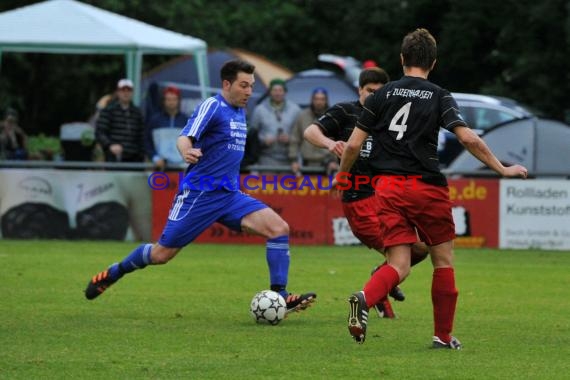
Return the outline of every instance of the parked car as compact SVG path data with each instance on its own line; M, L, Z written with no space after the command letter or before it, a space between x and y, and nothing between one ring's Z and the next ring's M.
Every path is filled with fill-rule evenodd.
M347 81L341 76L330 70L316 69L310 69L297 73L286 81L287 91L287 99L296 103L303 108L309 107L311 98L312 91L317 87L322 87L326 89L328 93L329 106L339 102L352 101L358 98L358 91ZM261 103L268 95L267 91L258 101L257 104Z
M332 71L342 76L357 89L359 86L359 75L363 68L362 63L353 57L349 56L343 56L331 54L319 54L317 58L318 60L317 64L318 68Z
M537 116L533 111L512 99L508 98L495 96L463 93L452 93L459 106L461 114L468 126L472 128L480 137L490 130L498 126L514 120L520 120L530 118ZM440 162L443 167L449 166L454 159L463 151L463 147L459 142L454 134L446 130L442 129L440 133L438 149Z
M562 158L563 152L567 151L570 144L570 125L554 120L536 117L519 120L513 120L500 125L486 133L482 138L494 153L498 160L507 166L515 164L520 164L526 167L532 176L543 176L570 177L570 160ZM457 157L447 169L451 173L480 172L491 172L487 167L468 152L464 151Z

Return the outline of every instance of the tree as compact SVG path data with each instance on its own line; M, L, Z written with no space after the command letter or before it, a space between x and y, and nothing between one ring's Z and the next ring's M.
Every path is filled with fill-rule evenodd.
M336 0L263 0L164 0L158 3L139 0L86 0L92 5L155 25L205 40L211 48L235 47L253 51L296 71L314 67L318 53L349 55L361 60L374 58L395 79L401 75L399 54L402 36L418 27L427 27L438 40L438 62L430 79L450 90L508 96L528 104L549 116L561 119L570 112L565 96L569 87L565 61L569 51L570 31L569 4L563 0L543 2L506 0L502 2L486 0L385 0L378 2L363 0L344 1ZM93 112L95 103L99 97L113 90L116 80L124 74L123 57L61 56L38 54L4 54L0 77L0 108L15 107L21 111L24 126L31 134L41 130L54 134L63 122L86 119ZM5 0L0 5L0 11L38 2L26 0ZM171 57L146 56L143 69L149 69Z

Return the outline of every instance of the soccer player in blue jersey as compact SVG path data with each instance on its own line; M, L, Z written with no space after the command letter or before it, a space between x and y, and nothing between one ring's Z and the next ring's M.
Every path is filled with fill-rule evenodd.
M200 233L217 221L236 231L244 230L267 238L266 256L270 274L270 289L278 292L285 298L288 312L306 309L316 298L316 293L292 294L287 291L289 264L289 226L276 212L263 203L238 190L239 167L244 154L247 129L244 108L251 95L254 82L254 66L242 60L230 60L221 67L222 93L208 98L197 107L179 136L177 146L185 162L189 163L183 183L173 202L168 219L158 243L140 245L119 263L112 264L109 268L94 276L85 290L86 299L94 299L126 274L149 265L165 264L175 257L181 249L196 239Z

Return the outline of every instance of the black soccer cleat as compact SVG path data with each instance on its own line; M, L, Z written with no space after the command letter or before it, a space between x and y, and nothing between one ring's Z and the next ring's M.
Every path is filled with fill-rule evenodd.
M405 300L405 295L401 289L397 286L395 286L389 293L389 294L394 300L399 301L401 302Z
M365 301L364 293L361 291L351 295L348 299L349 304L348 329L350 334L356 342L360 344L364 343L366 335L368 312L368 308Z
M85 297L90 300L94 299L104 292L113 284L118 280L112 280L109 274L109 270L107 269L101 272L94 276L88 284L85 290Z
M286 315L292 312L296 312L304 310L311 306L316 300L317 296L314 292L308 292L300 295L289 293L285 299L287 308Z
M373 306L377 313L379 318L395 319L397 317L396 316L392 308L390 301L386 297L384 300L377 303L377 304Z
M462 347L461 343L459 340L452 336L450 342L448 343L443 342L439 337L435 336L433 338L432 348L437 349L447 349L460 350Z

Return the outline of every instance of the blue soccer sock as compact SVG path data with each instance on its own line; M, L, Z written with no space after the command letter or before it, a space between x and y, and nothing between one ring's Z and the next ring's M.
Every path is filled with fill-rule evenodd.
M279 237L267 240L266 247L266 256L270 274L270 285L271 290L278 291L285 299L288 294L286 287L288 280L288 276L290 260L289 249L289 235L279 236Z
M151 263L151 254L152 244L141 244L136 248L126 257L119 263L113 264L109 269L109 275L112 279L116 280L120 279L123 275L135 271L133 270L142 269Z

